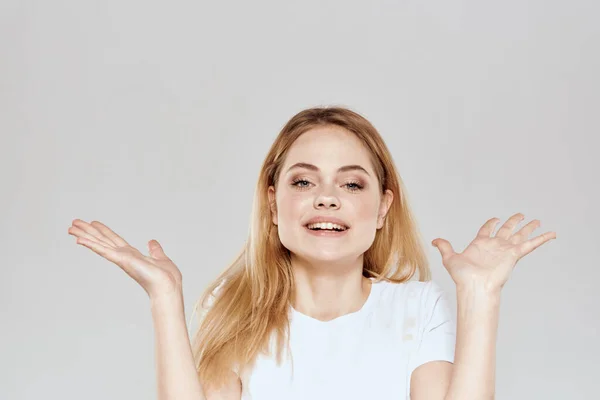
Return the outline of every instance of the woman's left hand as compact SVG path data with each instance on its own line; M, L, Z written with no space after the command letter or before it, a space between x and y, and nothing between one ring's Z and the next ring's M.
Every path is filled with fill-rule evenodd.
M524 215L519 213L508 219L493 238L492 233L500 220L496 218L489 219L481 228L475 238L462 253L455 253L449 241L439 238L433 240L432 245L436 246L442 255L442 261L458 288L470 288L474 287L482 289L488 292L499 292L507 281L516 263L523 257L550 240L556 238L556 232L548 232L528 240L529 235L540 226L540 220L533 220L514 234L513 228L524 219Z

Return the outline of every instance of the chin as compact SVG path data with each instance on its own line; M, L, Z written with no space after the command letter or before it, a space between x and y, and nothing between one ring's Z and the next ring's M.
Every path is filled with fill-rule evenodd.
M337 250L331 249L330 250L324 249L313 248L307 249L298 249L294 253L298 257L314 263L327 262L333 263L340 262L346 262L350 260L355 258L356 256L348 253Z
M313 252L309 254L307 254L307 258L311 260L318 261L331 261L329 262L337 261L341 261L343 260L348 256L344 254L340 254L339 252Z

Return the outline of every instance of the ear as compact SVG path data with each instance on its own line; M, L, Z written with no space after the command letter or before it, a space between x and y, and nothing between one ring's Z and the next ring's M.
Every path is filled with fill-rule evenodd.
M382 196L379 209L377 223L377 229L381 229L383 227L385 218L393 201L393 192L390 190L388 188Z
M269 186L268 191L269 205L272 216L272 218L273 224L277 225L278 221L277 220L277 216L276 201L275 190L273 186Z

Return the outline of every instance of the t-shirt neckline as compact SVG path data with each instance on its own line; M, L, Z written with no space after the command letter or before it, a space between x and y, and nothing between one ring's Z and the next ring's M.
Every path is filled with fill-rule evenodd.
M292 305L291 307L291 312L294 319L297 318L301 321L312 324L316 326L328 327L351 321L367 313L374 303L379 291L380 285L371 276L371 287L370 292L366 300L360 309L356 311L342 315L333 319L325 321L320 320L297 311Z

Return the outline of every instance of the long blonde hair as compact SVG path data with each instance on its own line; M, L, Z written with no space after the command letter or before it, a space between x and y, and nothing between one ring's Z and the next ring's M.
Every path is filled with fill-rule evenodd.
M236 371L251 366L260 353L267 353L274 338L279 362L289 331L289 311L294 290L294 282L289 252L280 242L276 226L272 222L268 193L268 186L277 186L280 171L290 147L299 136L312 128L330 125L337 125L356 135L369 151L382 195L389 188L395 195L382 228L376 232L373 245L364 253L363 276L400 283L409 280L418 272L419 281L431 280L428 261L415 220L407 202L407 195L390 153L381 136L371 123L356 112L344 107L331 106L305 109L291 118L277 136L262 165L255 190L247 240L241 251L232 263L208 286L198 302L204 311L192 345L198 376L204 387L218 388L223 384L232 370Z

